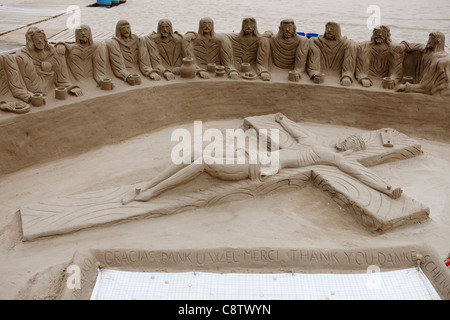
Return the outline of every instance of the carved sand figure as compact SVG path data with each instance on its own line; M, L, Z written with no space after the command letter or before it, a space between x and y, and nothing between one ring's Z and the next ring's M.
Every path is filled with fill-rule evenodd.
M397 45L392 44L390 28L386 26L375 27L373 31L371 40L358 45L356 68L355 75L357 80L365 87L370 87L373 83L372 78L377 77L381 78L388 77L392 79L395 83L401 79L402 75L403 51L402 47Z
M146 56L147 54L140 38L136 35L132 33L130 23L124 19L117 22L115 36L105 42L109 53L111 67L115 76L132 85L135 85L135 76L138 70L138 69L147 77L154 80L160 80L157 70L153 69L150 65L146 65L144 60L148 61L148 59L141 59L142 55Z
M87 25L81 25L75 29L75 43L73 44L60 42L55 45L56 49L60 54L64 55L68 66L74 77L77 81L81 81L84 79L93 78L99 86L106 77L106 48L104 43L97 43L93 41L91 28Z
M341 85L350 86L353 81L353 75L355 71L357 46L355 42L341 35L341 28L339 24L334 22L328 22L325 27L324 35L316 38L312 38L308 59L308 72L313 80L318 75L327 70L338 72Z
M248 63L264 81L270 80L270 74L268 71L268 62L270 46L268 39L260 34L257 29L257 23L255 18L250 17L243 19L241 31L237 34L230 34L229 36L232 46L234 59L238 69L242 71L242 63Z
M270 53L272 58L272 62L276 67L293 71L299 74L301 78L307 73L306 66L307 58L309 47L309 40L304 37L300 37L296 32L296 27L295 22L291 19L285 19L280 22L279 30L276 36L271 36L269 40L270 44Z
M165 77L167 80L171 80L175 78L174 75L180 73L177 68L181 67L183 58L189 56L185 41L182 35L175 31L173 31L173 27L171 21L167 19L161 19L158 23L157 32L155 32L142 38L147 48L153 49L156 45L156 52L149 51L149 56L152 60L152 65L154 65L160 75Z
M206 79L210 77L207 71L207 64L212 63L225 67L225 71L231 79L237 79L239 74L233 66L233 55L231 43L226 36L215 33L214 28L214 21L210 18L206 17L201 19L199 22L199 26L198 33L188 33L184 36L189 42L189 48L190 56L195 58L197 73L200 77Z
M77 86L71 83L67 65L64 58L58 54L56 50L53 46L49 45L45 34L43 30L36 27L30 27L26 33L26 47L20 50L16 55L16 63L11 61L7 66L9 80L14 88L10 87L12 92L16 97L25 101L29 101L33 93L38 93L47 94L52 85L67 88L69 92L77 96L81 96L83 94L81 89ZM22 81L15 82L16 76L20 74ZM28 98L23 95L26 90Z
M355 178L365 185L394 199L398 199L402 194L402 188L393 189L387 184L383 185L368 177L366 173L361 170L359 166L348 160L339 151L346 154L365 149L364 141L355 135L350 136L336 144L334 149L323 145L319 140L305 130L298 130L289 126L284 120L284 115L277 113L274 120L281 124L298 142L297 147L278 150L279 166L273 170L269 164L252 164L246 160L244 165L237 161L231 161L227 159L218 162L213 159L208 159L199 163L193 163L196 159L191 155L191 162L187 164L173 164L152 180L132 190L122 198L122 204L126 205L132 201L148 201L164 192L194 179L204 172L218 179L229 181L237 181L247 179L255 180L257 179L264 180L267 176L275 174L286 168L299 168L316 165L324 165L335 166L343 172ZM248 161L250 150L240 150L236 151L235 158L246 156Z
M405 92L415 92L420 93L433 94L449 88L450 78L450 57L445 51L445 35L440 32L431 32L428 41L425 46L421 44L412 44L404 41L401 43L405 48L405 52L409 53L413 52L417 54L417 61L415 61L415 70L411 70L414 75L415 83L400 84L396 91Z

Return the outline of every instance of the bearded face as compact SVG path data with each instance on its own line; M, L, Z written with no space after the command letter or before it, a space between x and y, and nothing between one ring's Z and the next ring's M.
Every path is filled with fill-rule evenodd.
M294 23L290 22L282 22L280 25L279 29L283 38L288 39L294 37L296 33L295 32L295 27Z
M438 43L438 39L435 36L431 35L430 34L429 39L426 45L426 50L429 51L434 51L435 48Z
M124 24L120 26L119 31L120 29L120 34L122 38L126 39L131 37L131 28L129 24Z
M86 27L80 27L80 28L76 30L76 37L78 40L80 44L88 44L90 41L90 30Z
M324 36L327 40L336 40L336 27L332 24L327 24Z
M32 41L34 45L35 48L39 50L43 50L45 48L46 40L45 34L42 32L36 32L32 37Z
M254 34L256 28L256 24L254 21L250 20L245 20L243 23L243 29L244 35L249 36Z
M386 30L377 28L378 29L374 29L373 34L373 40L375 44L379 44L386 43L387 41L388 35Z
M170 24L166 22L162 22L159 27L159 32L162 38L166 38L169 37L172 32L172 28Z

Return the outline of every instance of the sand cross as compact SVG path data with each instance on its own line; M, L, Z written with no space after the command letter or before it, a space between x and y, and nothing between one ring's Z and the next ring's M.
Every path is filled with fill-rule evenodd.
M124 206L120 200L135 187L128 185L81 194L60 197L23 205L20 210L24 240L31 240L44 236L57 235L95 226L110 224L119 221L178 213L193 208L224 202L253 198L288 188L298 188L312 183L328 195L339 205L346 210L365 228L371 231L383 232L404 225L426 220L429 215L429 208L404 194L399 199L394 199L363 184L353 177L330 165L315 165L308 167L285 169L263 181L247 179L236 181L215 181L204 188L204 184L188 183L166 192L148 202L133 201ZM385 162L411 158L422 153L420 145L412 139L393 129L382 129L366 132L361 135L366 144L366 149L346 156L348 160L358 165L367 175L380 183L385 183L368 168ZM243 124L258 129L280 129L280 147L285 148L298 142L274 120L274 115L266 115L246 118ZM311 138L311 143L316 143L319 138L300 125L287 119L290 124L305 134L305 144ZM199 185L203 185L199 191Z

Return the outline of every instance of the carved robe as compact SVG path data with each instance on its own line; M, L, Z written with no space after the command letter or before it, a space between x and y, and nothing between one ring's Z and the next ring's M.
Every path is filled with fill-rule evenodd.
M239 70L242 63L247 63L251 64L256 71L258 75L268 70L268 61L270 46L268 39L265 37L260 36L256 36L246 37L240 34L230 34L229 37L232 47L235 64Z
M144 73L147 66L141 61L140 56L142 54L139 50L144 49L142 45L139 37L133 34L129 41L122 40L121 38L114 36L109 40L107 42L107 46L109 53L111 67L113 72L115 76L125 81L130 74L135 73L139 69Z
M208 63L214 63L217 65L223 65L228 73L235 69L233 65L233 56L231 44L229 40L225 37L221 35L215 35L210 38L202 36L196 34L193 38L190 43L190 56L195 57L196 65L201 69L205 71Z
M17 66L25 86L28 91L35 93L47 93L53 84L58 87L70 87L71 85L68 69L63 57L56 53L56 49L52 46L46 45L43 50L31 51L27 48L25 48L18 52L16 56ZM43 67L44 62L50 65L48 69Z
M106 49L104 44L96 43L85 46L78 44L72 44L62 43L66 48L66 55L65 55L68 66L73 75L76 80L80 80L88 78L94 78L97 83L100 83L101 79L106 78Z
M338 40L330 40L320 35L319 37L312 39L308 59L308 72L311 76L327 70L338 72L341 78L346 77L353 79L353 75L355 71L356 61L356 56L357 48L355 43L351 40L347 39L347 37L343 37Z
M272 59L272 63L277 67L283 69L296 70L301 73L306 73L306 64L309 47L309 40L306 38L301 38L300 36L296 35L290 38L282 38L279 34L275 37L270 38L270 47Z
M155 33L143 37L143 41L147 49L149 63L161 76L166 71L174 72L174 68L182 66L182 59L189 56L186 46L185 41L182 36L175 32L173 32L171 37L164 39L161 38L160 34Z
M433 94L446 89L449 89L450 81L450 56L444 51L435 52L435 51L426 52L424 44L413 44L403 41L402 44L405 48L405 52L411 62L412 62L410 68L403 70L408 74L414 76L414 84L409 87L409 91Z
M371 42L364 42L358 46L357 55L357 60L355 74L357 80L360 81L364 79L370 79L372 77L390 77L398 81L402 76L403 50L398 46L383 44L374 44Z

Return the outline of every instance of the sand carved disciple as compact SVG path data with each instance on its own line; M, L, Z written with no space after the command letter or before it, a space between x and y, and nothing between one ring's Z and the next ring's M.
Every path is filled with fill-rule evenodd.
M259 76L265 81L270 80L270 74L268 70L270 46L268 38L263 36L258 32L256 19L250 17L244 19L242 22L242 26L241 31L237 34L230 34L229 36L232 46L234 59L238 70L241 70L242 63L249 63L256 73Z
M339 73L341 85L350 86L353 81L353 76L355 71L356 61L357 46L355 42L341 35L341 28L339 24L334 22L328 22L325 27L324 35L311 39L311 44L308 59L308 72L313 80L318 75L327 70L331 70Z
M115 36L105 42L109 53L110 63L113 72L115 76L130 84L135 84L134 76L139 70L147 77L153 80L160 80L160 77L156 69L149 65L150 58L147 58L148 52L148 48L142 43L142 39L132 33L130 23L124 19L117 22Z
M38 93L47 94L52 85L67 88L70 93L79 96L83 94L81 89L77 86L72 84L70 78L68 68L64 58L57 52L55 47L51 46L48 42L44 31L36 27L30 27L26 33L26 47L20 50L16 55L16 63L9 61L7 68L10 83L13 81L18 80L11 89L14 96L25 101L29 101L34 93ZM16 79L20 75L20 79Z
M365 87L370 87L373 83L372 78L377 77L382 78L389 77L396 83L401 79L402 75L403 53L404 51L401 46L392 44L390 28L386 26L375 27L373 31L371 40L358 45L357 56L357 61L356 65L355 76L359 83Z
M449 88L450 78L450 57L445 51L445 35L440 32L431 32L428 41L425 46L421 44L412 44L404 41L401 43L405 48L405 53L416 53L417 60L415 62L415 66L414 70L409 70L415 79L414 83L407 83L399 85L396 90L402 92L415 92L420 93L433 94Z
M56 44L57 51L61 54L64 55L69 69L76 80L81 81L84 79L93 78L97 83L100 86L103 80L107 78L106 73L106 46L102 43L94 43L91 28L87 25L81 25L75 29L75 44L61 42Z
M157 32L155 32L142 38L148 51L148 57L160 76L164 76L167 80L171 80L175 79L174 74L178 74L182 63L182 59L189 56L186 40L178 32L174 32L171 21L167 19L161 19L158 23ZM153 53L155 49L157 53Z
M210 18L206 17L201 19L199 22L199 26L198 33L190 32L185 35L185 39L187 39L189 44L188 49L191 57L195 59L197 74L202 78L206 79L210 77L207 71L207 66L209 63L213 63L217 66L221 66L225 67L225 71L231 79L238 79L239 74L233 64L233 55L231 43L225 35L217 34L214 30L214 21Z
M301 37L297 34L295 22L291 19L285 19L280 22L278 33L274 36L270 36L269 40L270 44L270 51L272 63L278 68L290 70L298 73L301 79L307 72L306 67L307 57L309 49L309 41L306 37Z
M372 179L357 165L347 159L342 155L366 149L365 142L358 136L352 135L336 143L334 148L325 145L321 140L309 135L305 135L306 130L299 130L293 127L286 121L283 114L279 113L274 116L274 121L278 122L290 135L298 141L298 145L294 148L287 148L279 150L277 155L278 165L274 168L272 163L252 163L249 159L252 150L239 149L235 151L234 159L202 159L205 161L196 161L192 152L191 161L181 164L173 164L150 181L143 183L137 188L133 188L121 199L123 206L133 201L148 201L170 189L186 183L196 178L202 173L206 173L215 178L227 181L236 181L248 179L262 181L269 176L276 174L286 168L300 168L315 165L324 165L335 166L344 173L349 175L360 181L361 183L394 199L400 198L403 192L401 188L392 188L387 184L383 184ZM241 161L236 160L241 156Z

